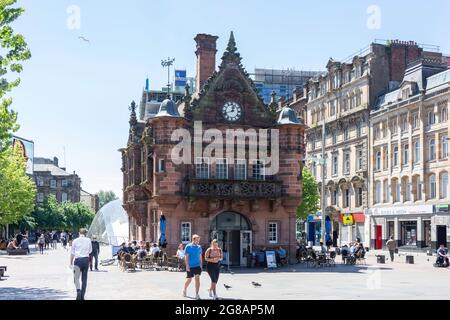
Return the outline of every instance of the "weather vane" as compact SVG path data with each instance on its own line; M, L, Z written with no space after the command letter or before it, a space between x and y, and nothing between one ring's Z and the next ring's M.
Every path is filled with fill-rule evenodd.
M172 58L168 57L167 60L161 60L161 64L163 67L167 67L168 73L168 81L167 85L168 89L168 97L170 97L170 86L171 88L170 81L170 66L172 66L175 60L175 58L171 59Z

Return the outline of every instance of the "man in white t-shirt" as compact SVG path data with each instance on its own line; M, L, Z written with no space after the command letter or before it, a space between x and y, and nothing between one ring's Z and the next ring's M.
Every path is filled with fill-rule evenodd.
M87 230L83 228L79 232L79 237L73 241L71 249L70 262L70 266L74 268L74 281L77 291L77 300L84 300L87 284L87 278L89 266L89 256L92 251L92 246L91 241L87 236L86 238ZM80 288L80 276L82 284Z

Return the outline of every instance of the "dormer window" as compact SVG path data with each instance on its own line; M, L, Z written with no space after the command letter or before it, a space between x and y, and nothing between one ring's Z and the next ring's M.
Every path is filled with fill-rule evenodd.
M407 89L403 89L402 92L402 100L405 100L409 98L410 96L410 88L405 88Z

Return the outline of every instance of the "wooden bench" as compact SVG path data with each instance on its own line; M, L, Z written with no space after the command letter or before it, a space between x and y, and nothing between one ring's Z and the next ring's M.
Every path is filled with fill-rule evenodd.
M28 254L28 250L26 249L15 249L13 250L7 250L8 255L26 255Z

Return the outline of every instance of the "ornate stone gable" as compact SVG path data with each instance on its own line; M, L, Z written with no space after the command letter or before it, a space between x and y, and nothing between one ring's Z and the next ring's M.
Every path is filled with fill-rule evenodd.
M231 33L230 39L226 50L222 58L222 62L219 67L219 71L214 73L203 86L197 98L192 99L189 110L192 114L192 120L197 121L201 121L206 124L223 123L261 127L272 127L276 122L275 117L269 110L260 97L252 79L242 66L240 62L241 58L236 48L233 33ZM224 105L228 103L235 103L241 108L241 113L239 119L231 121L224 116Z

